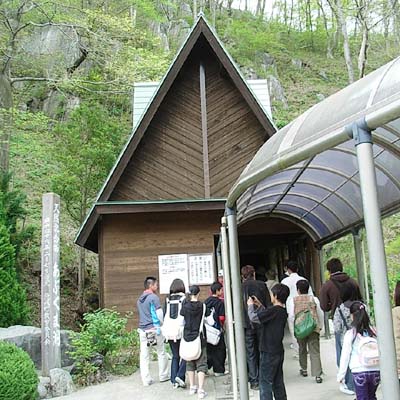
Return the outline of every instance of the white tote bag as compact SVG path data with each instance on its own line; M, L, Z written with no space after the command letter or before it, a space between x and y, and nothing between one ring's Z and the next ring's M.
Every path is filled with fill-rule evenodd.
M180 356L183 360L188 361L196 360L200 358L201 352L201 342L200 335L198 335L195 340L188 342L182 337L180 342L179 353Z
M208 343L215 346L216 345L218 344L220 340L221 332L220 330L206 323L205 326L206 327L207 343Z
M179 354L182 359L186 361L191 361L199 359L201 355L201 342L200 333L201 333L204 321L205 309L207 308L203 304L203 313L201 321L198 335L195 340L189 342L184 339L184 337L181 338L179 350Z

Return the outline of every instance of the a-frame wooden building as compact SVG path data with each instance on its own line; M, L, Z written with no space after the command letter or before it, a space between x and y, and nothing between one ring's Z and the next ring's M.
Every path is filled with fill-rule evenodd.
M202 16L200 16L163 80L110 174L77 237L76 243L99 254L100 302L101 307L115 307L122 312L135 310L135 301L143 289L143 279L149 275L159 276L158 256L174 254L199 254L215 252L215 238L218 234L226 196L232 185L260 147L275 131L275 127L249 88L232 60Z

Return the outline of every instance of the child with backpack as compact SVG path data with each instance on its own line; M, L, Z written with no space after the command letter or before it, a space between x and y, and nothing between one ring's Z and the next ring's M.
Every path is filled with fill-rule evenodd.
M380 381L379 353L375 329L371 326L369 317L365 305L360 301L354 301L350 307L350 313L352 320L352 329L348 330L344 336L339 371L337 377L338 382L344 382L347 369L349 367L353 375L357 400L376 400L376 391Z
M170 293L166 300L164 320L161 330L164 337L169 344L172 352L171 373L170 379L174 389L181 387L182 388L186 387L185 379L186 369L186 361L180 358L179 349L184 327L184 319L181 313L182 305L185 299L185 287L184 282L180 279L174 279L170 287Z
M358 292L352 285L345 282L343 282L339 285L336 281L332 281L338 288L340 295L341 302L337 307L333 315L333 324L336 341L336 352L337 364L339 368L340 362L341 351L343 344L343 340L347 331L352 328L352 320L350 312L350 307L354 301L361 301L361 299L357 298ZM340 385L340 391L344 393L353 395L355 394L352 374L350 369L348 367L344 381Z

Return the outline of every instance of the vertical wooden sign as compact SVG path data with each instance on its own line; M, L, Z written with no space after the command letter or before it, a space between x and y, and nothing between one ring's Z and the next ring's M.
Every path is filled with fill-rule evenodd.
M60 224L60 200L59 196L53 193L48 193L43 195L42 204L42 231L41 254L41 319L42 331L41 340L42 362L42 376L49 376L49 371L54 368L61 368L60 335Z

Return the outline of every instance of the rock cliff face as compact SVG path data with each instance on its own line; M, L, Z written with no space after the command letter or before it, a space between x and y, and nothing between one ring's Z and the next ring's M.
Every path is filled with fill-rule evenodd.
M39 28L34 31L33 35L26 37L22 44L26 52L30 55L41 59L45 62L45 66L41 65L50 71L61 66L65 66L67 68L73 65L76 59L80 57L81 54L79 44L80 39L75 30L74 29L67 27L46 26L48 27Z

